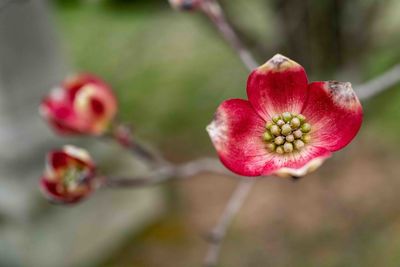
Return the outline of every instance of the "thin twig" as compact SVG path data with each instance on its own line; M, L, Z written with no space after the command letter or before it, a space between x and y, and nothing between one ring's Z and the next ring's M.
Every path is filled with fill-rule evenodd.
M176 178L186 178L191 177L197 175L201 173L216 173L229 176L238 177L230 172L224 167L222 165L219 160L212 158L203 158L195 160L179 165L175 165L171 164L162 166L157 169L152 171L145 175L130 178L126 177L108 177L105 179L104 186L109 187L117 188L136 187L148 186L158 184L162 182Z
M400 82L400 64L398 64L393 67L387 71L375 78L363 84L356 87L356 92L360 100L365 100L371 98L384 91L390 88Z
M201 6L202 10L209 18L217 28L223 37L232 47L237 53L242 61L246 66L250 70L256 69L259 65L250 52L245 46L235 32L231 26L227 21L224 13L220 5L217 0L204 0Z
M162 156L162 154L155 150L150 148L146 145L138 141L136 141L129 149L136 155L148 162L157 166L161 165L162 166L171 164Z
M154 167L166 166L171 165L163 156L159 151L149 147L148 145L144 143L139 140L134 136L130 126L119 122L115 120L110 130L110 131L101 136L103 138L110 139L117 142L124 148L128 150L133 154L144 161L148 164Z
M239 183L234 192L229 200L227 205L219 220L217 224L213 230L210 237L210 244L204 262L204 267L213 267L217 265L220 253L222 243L231 224L232 224L233 220L241 208L249 193L254 185L256 180L243 178Z

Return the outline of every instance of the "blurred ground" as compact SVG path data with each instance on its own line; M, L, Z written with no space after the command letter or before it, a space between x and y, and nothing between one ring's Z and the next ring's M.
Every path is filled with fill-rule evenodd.
M374 143L375 136L362 135L345 151L327 162L322 169L302 180L295 182L276 178L259 180L224 243L221 266L259 266L334 267L338 266L365 267L381 266L390 267L399 266L400 238L400 209L397 204L400 199L398 192L400 185L400 169L396 166L398 162L398 154L395 149L369 144ZM102 266L198 266L206 250L204 236L215 223L236 183L230 178L211 176L200 176L190 180L174 183L170 186L177 187L180 196L179 207L175 207L167 217L122 248L121 252ZM360 148L368 145L368 149Z
M365 104L366 122L355 142L341 153L337 154L314 174L297 182L273 178L263 179L258 182L224 243L221 266L326 267L396 267L400 265L400 208L397 204L400 200L400 156L399 151L400 92L398 87ZM79 70L90 71L100 75L112 84L117 91L121 106L121 119L134 123L138 135L159 145L170 159L177 161L214 153L204 129L218 104L226 98L244 97L247 72L232 52L199 15L173 13L165 4L135 2L116 5L97 5L95 0L79 4L66 4L61 1L55 8L55 17L65 49L72 64ZM139 235L132 235L114 256L103 263L100 267L171 267L199 266L207 247L203 238L216 221L235 185L233 179L211 176L200 176L186 181L168 183L169 211L162 219ZM362 63L361 78L369 78L385 70L400 57L399 48L391 43L399 38L390 36L397 31L392 22L380 19L379 42L374 43L370 55ZM256 13L253 18L259 22L268 15ZM241 19L248 28L252 18ZM260 39L266 39L271 33L267 31Z

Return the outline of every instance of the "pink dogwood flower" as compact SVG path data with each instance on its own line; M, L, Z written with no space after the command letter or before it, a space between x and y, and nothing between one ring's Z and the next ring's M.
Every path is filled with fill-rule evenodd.
M60 86L53 89L49 95L45 97L40 106L40 113L48 122L56 132L63 135L78 134L101 135L106 131L117 111L117 101L112 91L108 85L99 78L93 75L87 74L78 74L70 77L63 81Z
M44 174L41 178L40 183L41 192L51 201L56 203L69 204L75 203L87 197L96 187L95 172L95 166L89 155L85 150L72 146L66 146L62 149L49 152L46 159L46 166Z
M363 114L362 107L349 82L332 81L308 83L307 76L302 66L286 57L278 54L252 72L248 78L247 87L248 100L238 99L232 99L225 101L218 107L214 119L207 128L212 141L223 164L232 171L242 176L258 176L275 175L285 177L300 177L318 168L332 153L341 149L350 143L361 127Z

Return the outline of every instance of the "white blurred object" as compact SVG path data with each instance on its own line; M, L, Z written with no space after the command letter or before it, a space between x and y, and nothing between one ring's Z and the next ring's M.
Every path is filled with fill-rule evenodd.
M45 2L41 1L17 1L9 3L3 0L1 4L0 23L0 148L0 211L0 216L24 219L29 214L29 210L35 205L31 200L37 192L36 188L32 188L34 180L39 173L40 165L46 150L52 146L56 145L56 139L45 126L38 115L37 108L43 94L47 92L49 86L57 82L63 75L66 69L57 47L56 37L51 28L50 20Z

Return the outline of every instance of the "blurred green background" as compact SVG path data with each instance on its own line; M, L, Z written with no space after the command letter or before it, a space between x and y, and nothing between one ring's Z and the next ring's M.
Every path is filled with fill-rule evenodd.
M245 89L248 72L234 53L203 15L195 13L178 13L169 8L168 1L156 0L83 1L57 0L52 5L57 33L68 62L78 71L88 71L99 75L111 84L118 95L121 120L132 123L138 136L159 147L169 159L175 162L182 162L196 157L215 154L205 130L220 102L228 98L245 98ZM259 181L228 235L223 247L220 266L319 267L400 267L400 152L399 134L400 126L400 85L364 103L365 122L359 135L349 147L337 154L315 173L297 182L268 177ZM341 79L350 81L356 85L375 77L400 61L400 3L396 1L357 0L353 1L327 0L289 1L273 0L221 0L228 17L261 64L277 53L289 56L305 66L311 80ZM235 185L235 180L211 175L206 175L183 181L171 182L164 185L167 195L167 212L153 224L146 226L142 232L129 235L112 256L96 267L200 266L206 250L205 236L215 223Z

